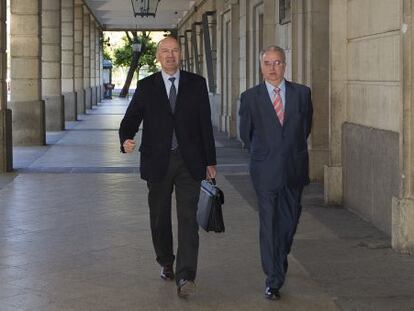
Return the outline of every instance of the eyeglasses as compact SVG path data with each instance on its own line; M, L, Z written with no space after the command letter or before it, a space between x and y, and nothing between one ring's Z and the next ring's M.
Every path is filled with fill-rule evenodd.
M161 48L163 49L160 49L160 53L165 54L178 53L181 51L177 48L169 49L165 48Z
M263 61L264 66L269 67L280 66L286 63L283 61L277 60L273 60L275 61Z

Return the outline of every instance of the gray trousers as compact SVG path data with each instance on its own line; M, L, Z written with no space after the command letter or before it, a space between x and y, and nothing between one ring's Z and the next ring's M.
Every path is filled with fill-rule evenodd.
M284 283L288 265L287 257L291 248L301 212L301 196L303 187L293 188L286 186L276 192L257 191L260 225L260 249L261 253L262 267L266 275L266 286L270 287L274 289L279 289Z

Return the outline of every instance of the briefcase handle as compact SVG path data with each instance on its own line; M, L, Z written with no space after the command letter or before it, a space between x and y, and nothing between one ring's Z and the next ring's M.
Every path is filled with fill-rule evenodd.
M216 184L216 179L214 178L209 179L211 180L207 180L208 182L215 186Z

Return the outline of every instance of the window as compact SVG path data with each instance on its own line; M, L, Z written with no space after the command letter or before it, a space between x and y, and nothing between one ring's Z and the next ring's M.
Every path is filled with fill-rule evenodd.
M279 24L285 24L290 22L291 20L291 0L279 0Z

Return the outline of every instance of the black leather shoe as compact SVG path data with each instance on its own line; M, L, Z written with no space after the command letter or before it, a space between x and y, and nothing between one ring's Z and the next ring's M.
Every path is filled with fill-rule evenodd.
M279 300L280 298L280 294L279 290L268 287L266 287L265 292L265 298L271 300Z
M191 295L195 293L195 289L196 287L194 282L190 280L180 279L177 285L177 295L181 298L186 298Z
M167 265L163 266L161 270L160 277L165 280L174 280L175 277L173 267L170 263L169 265Z

